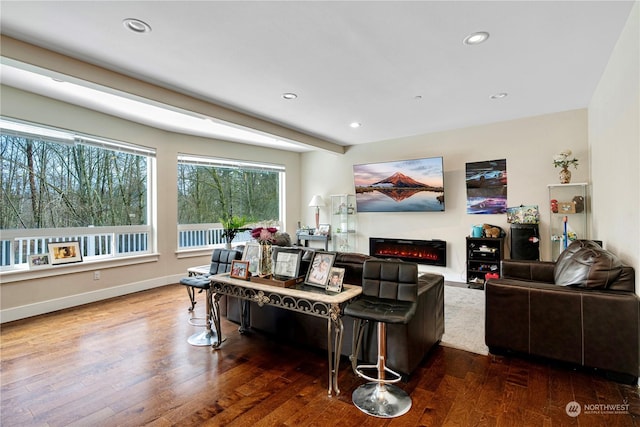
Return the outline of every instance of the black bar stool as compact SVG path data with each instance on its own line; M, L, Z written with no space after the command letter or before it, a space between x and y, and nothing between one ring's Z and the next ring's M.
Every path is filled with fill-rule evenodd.
M372 382L358 386L352 395L352 401L360 410L370 415L383 418L391 418L400 416L408 412L412 404L410 396L403 390L392 384L401 381L402 376L386 366L386 323L407 324L415 314L417 306L418 274L417 264L399 261L375 260L368 260L364 262L362 285L363 290L360 297L345 307L344 314L354 318L353 348L351 358L353 369L357 375ZM356 365L364 328L369 321L377 322L378 359L375 365ZM377 377L368 376L363 372L368 369L377 369ZM385 373L391 374L388 379Z
M204 321L205 331L196 333L190 336L187 340L189 344L196 346L211 346L217 339L217 335L212 329L212 299L210 283L208 276L204 277L189 277L181 280L181 284L191 287L193 289L199 289L206 292L206 312ZM190 324L197 326L199 326L190 320Z
M200 318L190 317L189 323L196 326L205 326L205 331L194 334L188 338L188 343L195 346L210 346L218 339L212 328L213 314L212 309L213 305L209 276L230 271L231 261L240 259L242 255L242 251L215 248L212 255L209 274L205 275L193 276L187 277L180 280L180 284L186 285L191 304L189 311L193 314L195 303L195 290L198 289L198 292L205 292L206 296L206 312L203 325L194 322Z

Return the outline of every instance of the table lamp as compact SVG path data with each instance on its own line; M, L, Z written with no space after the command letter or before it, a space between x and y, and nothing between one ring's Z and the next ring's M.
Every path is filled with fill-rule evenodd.
M321 195L314 195L310 202L308 206L311 207L315 207L315 213L316 231L319 227L319 207L324 206L325 206L325 203Z

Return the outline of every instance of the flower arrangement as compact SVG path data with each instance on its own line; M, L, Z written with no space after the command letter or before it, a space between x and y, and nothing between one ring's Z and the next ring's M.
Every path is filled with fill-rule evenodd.
M275 244L278 232L277 228L273 227L256 227L251 230L251 235L258 243L263 244Z
M270 225L274 221L269 221L266 226L265 224L254 227L251 231L251 235L259 244L263 244L283 246L291 246L291 239L288 233L284 232L280 232L277 227Z
M568 166L573 165L575 169L577 169L578 163L578 159L574 157L572 159L572 150L566 149L561 152L553 157L553 163L555 168L560 167L564 169L568 169Z

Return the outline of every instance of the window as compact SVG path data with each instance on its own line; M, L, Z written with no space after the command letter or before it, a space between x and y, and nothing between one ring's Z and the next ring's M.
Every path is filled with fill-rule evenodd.
M179 249L205 247L223 243L223 223L233 217L240 219L247 224L264 221L278 222L281 218L282 194L281 187L284 180L284 166L254 163L232 160L199 157L187 155L178 155L178 195ZM250 233L244 232L237 235L234 240L238 242L250 240Z
M119 256L149 252L150 236L150 177L156 150L130 144L68 132L28 123L1 118L0 146L2 201L0 208L0 227L3 231L0 249L0 265L7 267L26 263L28 255L46 253L48 242L79 240L84 258Z

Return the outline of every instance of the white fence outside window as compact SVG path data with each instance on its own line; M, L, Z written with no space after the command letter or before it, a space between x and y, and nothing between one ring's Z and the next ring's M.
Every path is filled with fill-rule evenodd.
M2 230L0 237L0 269L5 270L10 270L16 267L27 265L30 255L44 254L48 252L48 243L75 241L79 242L84 260L113 258L151 253L151 227L147 225L138 226L123 226L49 229L22 229ZM221 223L211 223L207 224L191 224L178 226L178 250L209 248L225 244L226 240L222 237L223 229ZM233 241L235 243L247 242L252 240L250 231L246 230L237 234Z
M4 271L28 263L29 255L43 254L48 252L48 243L58 242L79 241L84 260L91 259L113 258L132 255L151 253L150 243L151 227L147 225L133 226L95 227L77 228L39 229L22 229L2 230L0 241L0 266Z
M208 248L227 243L225 239L222 235L223 231L221 223L206 223L204 224L184 224L178 225L178 250L202 248ZM250 230L239 232L235 237L232 243L238 243L247 242L252 240Z

